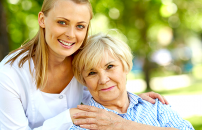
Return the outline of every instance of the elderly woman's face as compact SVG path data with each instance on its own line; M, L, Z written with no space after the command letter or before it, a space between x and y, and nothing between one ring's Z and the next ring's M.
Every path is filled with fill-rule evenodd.
M85 70L82 72L82 76L83 76L87 86L94 99L98 102L102 104L105 104L109 102L109 103L120 100L126 92L126 80L127 72L124 71L123 66L119 59L115 58L112 56L107 52L106 51L101 62L98 66L96 66L90 70Z

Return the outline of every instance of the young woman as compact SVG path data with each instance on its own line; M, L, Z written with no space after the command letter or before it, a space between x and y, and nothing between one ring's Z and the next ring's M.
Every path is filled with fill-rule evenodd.
M24 130L34 129L39 130L65 130L72 125L72 121L71 117L74 113L78 112L77 105L82 102L86 105L91 96L88 91L84 90L84 86L79 83L74 77L72 69L72 63L73 55L82 45L86 41L90 22L92 18L92 11L91 6L88 0L44 0L41 11L38 15L39 31L35 37L31 40L16 50L10 53L0 64L0 130L18 130L16 129ZM146 95L151 95L151 97L163 99L159 94L149 93L141 96L148 100L152 100Z

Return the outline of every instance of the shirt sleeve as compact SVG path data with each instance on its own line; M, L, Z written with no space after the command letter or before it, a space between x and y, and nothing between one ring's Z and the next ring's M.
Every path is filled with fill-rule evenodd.
M86 105L87 105L90 100L92 96L86 86L84 86L83 95L82 103Z
M194 130L194 129L190 122L189 122L185 120L175 111L171 109L170 105L166 105L161 103L161 102L157 100L156 99L156 103L158 101L158 108L157 110L159 123L160 123L162 127L172 127L182 130Z
M37 128L31 128L30 123L27 117L26 118L25 110L22 104L22 101L20 97L20 93L19 90L15 89L13 89L12 85L15 86L16 86L12 79L7 77L1 73L0 76L0 129L3 130L50 130L66 130L72 126L72 123L69 111L69 109L64 111L52 118L45 120L41 126Z

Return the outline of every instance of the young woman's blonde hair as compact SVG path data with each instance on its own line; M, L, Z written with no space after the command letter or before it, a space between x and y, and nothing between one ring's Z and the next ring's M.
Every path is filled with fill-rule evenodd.
M78 53L75 55L72 63L73 65L73 70L75 78L82 84L85 85L85 81L82 75L82 72L85 70L90 70L96 66L98 66L103 58L106 58L102 56L107 52L114 57L120 60L122 63L124 70L124 71L129 72L132 68L132 59L133 57L129 46L124 42L108 35L107 35L100 33L99 33L88 38L87 42L83 43L84 47L79 49Z
M12 65L17 58L22 55L22 57L18 65L21 68L26 61L28 61L29 62L29 66L30 72L32 75L33 77L33 72L32 72L30 67L30 63L31 58L36 57L32 60L36 60L34 61L35 65L35 71L34 75L37 88L39 89L43 89L45 86L47 80L46 76L48 68L48 48L45 39L45 30L39 26L39 30L35 37L17 49L9 53L9 55L14 53L18 51L17 55L15 55L9 60L5 63L9 63ZM47 16L49 11L53 8L56 2L60 0L44 0L41 10L41 12L43 12L45 16ZM91 5L89 1L90 0L69 0L78 4L86 4L89 8L90 13L91 17L90 19L92 19L93 14ZM89 28L88 26L86 37L85 35L84 44L86 41L88 36L88 32Z

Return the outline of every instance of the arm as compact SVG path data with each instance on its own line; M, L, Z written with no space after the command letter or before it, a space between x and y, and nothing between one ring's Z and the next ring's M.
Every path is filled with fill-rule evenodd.
M143 124L128 120L124 119L117 115L111 112L108 112L111 114L104 116L99 116L103 118L98 119L100 120L95 120L95 123L92 118L89 118L89 120L74 120L74 124L77 124L71 127L70 130L83 129L81 128L88 129L93 129L108 130L112 130L110 129L117 130L131 130L135 129L140 130L177 130L179 129L174 128L159 127L148 125ZM80 128L79 126L75 126L78 125L80 125ZM97 123L99 122L100 124ZM86 115L85 116L86 118Z
M16 129L25 130L31 130L29 123L30 123L24 112L25 112L22 105L21 101L19 97L15 92L6 90L4 89L0 86L0 118L1 130L18 130ZM72 125L70 116L69 111L70 110L67 110L54 117L46 120L42 123L42 126L40 126L37 128L31 128L34 130L57 130L64 130ZM70 119L68 121L68 115Z
M18 130L16 129L25 130L32 130L30 129L39 130L65 130L72 125L72 123L70 115L69 110L67 110L59 114L52 118L47 119L47 120L42 119L43 122L39 122L29 120L29 118L34 119L35 119L39 118L37 114L35 114L36 110L34 109L33 108L28 110L26 107L33 107L27 104L30 104L26 98L27 95L23 95L24 91L23 89L22 91L23 86L20 91L20 87L16 87L17 85L22 86L22 84L16 82L21 82L19 81L23 80L15 77L11 77L9 78L10 73L8 70L8 75L6 74L0 73L0 117L1 130ZM37 129L36 126L37 122L39 124L41 125L37 125ZM12 76L16 74L12 73ZM22 100L25 100L25 104L23 103L24 101ZM33 109L33 111L29 111L32 110Z
M157 98L164 104L168 104L166 105L170 104L168 102L164 97L157 93L153 92L149 92L145 93L139 94L140 97L145 100L153 104L155 103L155 99Z
M76 114L72 117L77 118L87 118L85 119L80 119L75 121L74 124L79 125L80 125L80 127L88 129L101 129L105 130L109 129L120 130L129 130L133 129L150 130L177 130L177 128L171 128L175 126L173 126L168 124L166 125L168 126L164 125L166 127L160 127L148 125L143 124L128 120L122 118L114 113L105 111L106 110L101 109L91 106L82 105L78 105L78 108L89 112L79 113ZM192 126L189 124L188 123L185 127L183 123L179 123L181 124L176 124L176 126L182 126L184 130L186 129L193 130L194 130ZM172 121L168 120L165 121L169 121L165 123L173 123ZM165 116L168 116L164 118L167 118L169 116L165 113L164 117ZM171 117L174 118L176 117ZM161 126L163 126L162 124Z
M123 130L133 130L131 129L140 130L179 130L177 128L165 127L160 127L148 125L143 124L139 123L137 123L133 121L126 120L126 122L124 126L123 124L123 129L121 130L125 129Z

